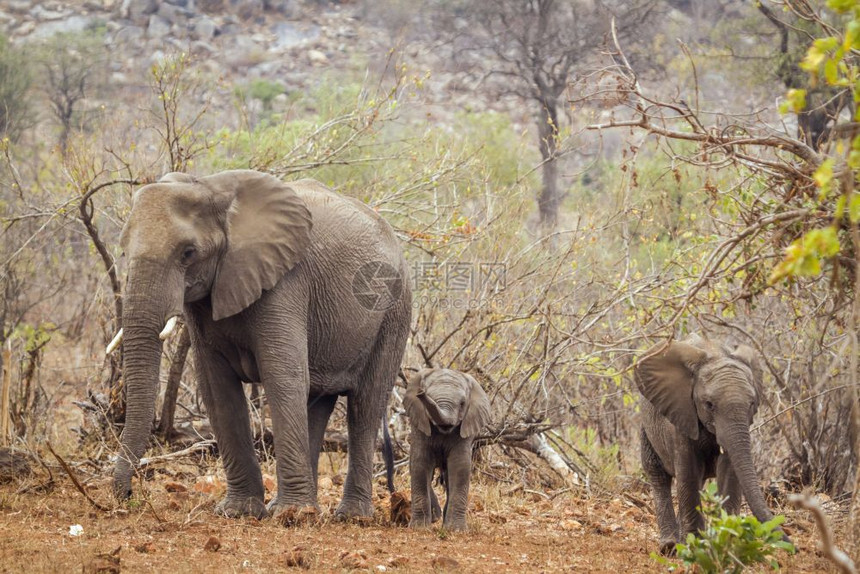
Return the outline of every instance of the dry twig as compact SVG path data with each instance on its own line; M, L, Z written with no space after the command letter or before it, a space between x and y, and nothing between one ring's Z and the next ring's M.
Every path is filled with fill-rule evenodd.
M819 505L816 499L807 496L797 495L790 495L789 502L797 508L802 508L808 510L812 513L818 527L820 539L820 548L823 554L829 559L845 574L857 574L857 570L854 563L847 554L835 546L833 536L823 511Z

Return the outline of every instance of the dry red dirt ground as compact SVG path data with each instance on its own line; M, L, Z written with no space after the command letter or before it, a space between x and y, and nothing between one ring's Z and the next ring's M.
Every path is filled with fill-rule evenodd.
M643 493L616 498L578 495L566 491L548 500L546 495L479 482L473 486L469 533L446 533L439 529L416 531L389 524L387 495L381 487L375 518L366 524L340 524L328 520L340 494L337 476L320 478L321 519L314 524L284 527L272 520L224 519L211 512L223 486L217 476L201 477L193 465L176 464L153 473L143 486L135 484L140 498L117 510L101 511L90 504L62 471L54 473L55 483L46 493L33 488L47 481L41 473L24 481L0 485L0 572L235 572L324 571L419 572L446 571L479 572L655 572L666 571L648 556L656 543L656 524ZM789 513L789 529L800 550L796 556L780 555L784 572L819 572L834 571L816 551L815 529L804 514ZM85 487L90 497L112 509L109 479L96 479ZM80 535L70 535L72 525L81 525Z

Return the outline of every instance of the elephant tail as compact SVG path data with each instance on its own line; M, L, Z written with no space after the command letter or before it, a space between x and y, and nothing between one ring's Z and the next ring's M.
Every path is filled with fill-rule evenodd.
M387 486L389 493L395 493L394 480L394 461L393 448L385 413L383 413L382 420L382 427L383 437L382 452L386 470L386 476Z

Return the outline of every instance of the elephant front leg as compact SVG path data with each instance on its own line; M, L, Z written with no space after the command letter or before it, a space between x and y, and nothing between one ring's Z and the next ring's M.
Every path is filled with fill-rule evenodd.
M686 440L681 440L677 452L675 465L677 484L680 526L683 535L691 533L695 534L704 529L704 519L699 509L701 505L700 493L704 480L704 469L702 464L695 452L695 446Z
M272 417L277 474L277 496L269 503L268 510L274 516L288 509L301 509L307 507L318 509L315 489L310 464L310 458L307 402L309 385L306 353L294 350L275 357L265 355L257 358Z
M215 436L227 479L227 495L216 507L216 513L229 517L252 516L259 519L265 517L267 513L264 503L264 490L261 473L254 447L249 415L242 383L229 366L219 355L207 353L205 349L196 348L195 352L197 356L199 387Z
M661 460L654 450L643 429L641 433L641 454L643 469L651 485L659 531L659 542L661 555L671 555L675 553L675 546L679 541L678 523L675 514L671 492L672 476L666 471Z
M412 431L409 467L412 498L411 503L412 515L409 524L410 528L425 528L430 527L433 521L433 513L432 504L435 499L431 484L434 467L434 460L429 450L426 439L416 430ZM438 508L438 500L435 504Z
M466 518L470 485L471 469L472 440L456 438L456 444L449 450L447 458L447 486L445 510L443 518L443 527L450 530L467 530Z

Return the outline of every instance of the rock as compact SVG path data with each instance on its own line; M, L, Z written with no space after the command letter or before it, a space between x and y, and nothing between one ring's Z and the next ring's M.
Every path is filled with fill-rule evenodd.
M75 15L61 20L51 21L46 22L36 25L34 30L28 35L28 40L40 40L49 38L58 34L72 34L82 32L91 26L94 22L93 17Z
M247 21L255 19L261 15L264 7L263 0L231 0L235 12L240 19Z
M264 10L278 13L285 17L290 18L296 16L298 12L298 8L296 0L263 0Z
M123 0L120 10L121 17L129 19L137 23L145 21L148 16L155 13L158 9L158 0Z
M214 46L206 42L202 41L194 41L191 45L191 53L195 55L204 56L209 56L215 53L217 50Z
M224 9L225 0L196 0L197 9L205 13L212 14L220 12Z
M221 547L221 541L214 535L210 537L204 545L204 550L210 552L217 552Z
M275 60L267 61L261 63L248 70L247 73L248 77L257 78L268 78L279 75L279 70L284 63L278 59Z
M280 113L287 111L290 105L290 101L289 96L285 93L280 93L273 98L271 108L273 112ZM329 478L329 487L331 486L331 482Z
M325 53L318 50L308 50L307 55L309 61L312 65L319 66L328 64L328 58Z
M8 0L5 4L6 8L7 8L14 13L22 14L27 12L31 9L32 5L32 0Z
M231 66L244 68L252 66L261 61L263 52L260 46L250 38L246 36L238 35L234 39L233 46L225 47L223 59L225 63Z
M36 5L31 9L29 13L32 18L42 21L50 21L62 19L70 15L70 13L58 10L51 10L47 9L41 5Z
M314 40L318 39L320 35L320 28L314 25L301 29L291 22L278 22L270 27L269 31L277 37L272 45L272 49L284 50L292 48Z
M147 34L149 38L159 39L163 38L171 32L172 25L156 14L149 17L149 23L147 29Z
M191 14L188 10L165 2L160 5L156 13L160 17L173 25L183 24Z
M286 553L285 560L285 565L290 568L296 568L311 569L314 561L314 555L305 546L297 546Z
M206 16L202 16L194 24L193 32L200 41L210 41L219 32L218 27L214 20Z
M112 43L117 44L139 45L145 34L145 30L137 26L131 25L120 28L114 35Z
M13 30L17 36L25 37L29 35L36 27L36 23L32 20L28 20Z

